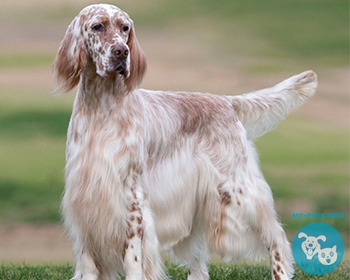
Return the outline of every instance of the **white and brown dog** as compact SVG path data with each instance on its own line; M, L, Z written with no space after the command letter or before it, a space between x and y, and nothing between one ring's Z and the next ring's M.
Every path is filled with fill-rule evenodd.
M271 130L283 119L289 111L300 106L314 93L317 82L315 72L308 71L292 77L271 88L239 96L221 96L191 92L172 92L147 90L138 88L146 69L146 61L135 35L133 22L125 12L112 5L101 4L86 7L71 23L59 48L54 65L54 72L59 91L66 92L79 85L68 132L66 163L66 186L62 204L62 210L66 227L74 247L75 263L75 279L113 279L118 272L125 275L127 280L162 279L166 277L160 254L160 249L171 249L176 260L188 266L188 279L209 279L207 264L210 252L217 252L226 262L244 258L259 259L266 255L270 256L273 280L291 279L293 273L293 260L289 243L276 216L272 194L259 168L257 155L252 141Z

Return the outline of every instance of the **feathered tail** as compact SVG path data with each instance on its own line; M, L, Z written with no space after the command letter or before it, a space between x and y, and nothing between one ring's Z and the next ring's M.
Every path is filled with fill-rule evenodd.
M233 96L228 96L228 97L237 113L239 118L246 130L248 139L255 140L277 127L277 126L286 116L290 111L299 107L314 94L317 83L317 76L313 71L309 70L297 75L293 76L270 88L265 89L241 95Z

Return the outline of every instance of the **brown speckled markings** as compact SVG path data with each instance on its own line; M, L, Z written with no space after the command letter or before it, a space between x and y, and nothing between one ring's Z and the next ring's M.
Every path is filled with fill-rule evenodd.
M136 38L133 22L127 14L114 6L102 4L87 6L71 23L60 46L55 60L54 71L59 90L66 92L79 85L68 130L66 160L66 185L62 203L62 210L67 230L72 243L75 257L75 280L114 279L117 272L124 274L127 280L150 279L164 279L165 275L160 253L160 249L171 249L176 260L188 266L188 280L209 279L207 265L211 251L220 254L226 262L242 258L258 259L269 253L271 261L271 272L273 279L287 280L293 275L292 259L288 242L274 210L272 194L259 169L257 156L252 141L275 127L289 111L299 106L313 94L316 83L316 76L311 70L294 76L271 88L240 96L218 96L193 92L150 91L138 88L146 69L145 57Z
M232 200L231 201L231 196L228 191L224 191L220 185L218 189L221 201L221 207L220 218L219 227L216 234L216 238L218 239L218 245L221 249L222 248L226 245L223 242L223 238L225 235L227 219L227 213L226 215L227 210L227 206L231 204Z
M277 280L288 279L287 273L286 269L288 269L287 264L286 264L284 259L281 258L281 255L279 251L280 246L277 246L275 243L270 247L268 249L270 256L271 267L272 275L272 279Z

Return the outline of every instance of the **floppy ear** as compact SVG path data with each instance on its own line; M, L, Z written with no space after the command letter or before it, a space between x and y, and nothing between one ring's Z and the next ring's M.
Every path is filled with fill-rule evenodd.
M129 77L125 80L125 84L127 88L127 92L130 92L138 86L139 86L142 81L144 75L147 67L146 59L143 51L142 50L136 37L134 27L132 27L130 31L130 32L127 44L128 44L130 51L130 73Z
M80 18L78 15L71 23L68 27L63 40L61 42L55 59L53 68L55 81L57 86L56 91L64 93L74 88L79 82L80 74L86 65L88 60L88 54L85 48L83 39L81 35L81 23Z
M306 238L307 240L308 236L303 232L301 232L298 234L298 238Z
M320 240L322 240L324 243L326 240L326 236L322 235L319 236L315 239Z

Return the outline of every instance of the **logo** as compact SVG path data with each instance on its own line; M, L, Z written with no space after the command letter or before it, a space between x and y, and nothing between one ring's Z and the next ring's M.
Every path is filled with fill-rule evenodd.
M307 273L315 275L321 275L329 273L335 269L341 262L344 252L344 243L339 233L330 225L322 223L312 223L302 228L296 235L293 241L292 248L293 254L295 261L300 268Z

